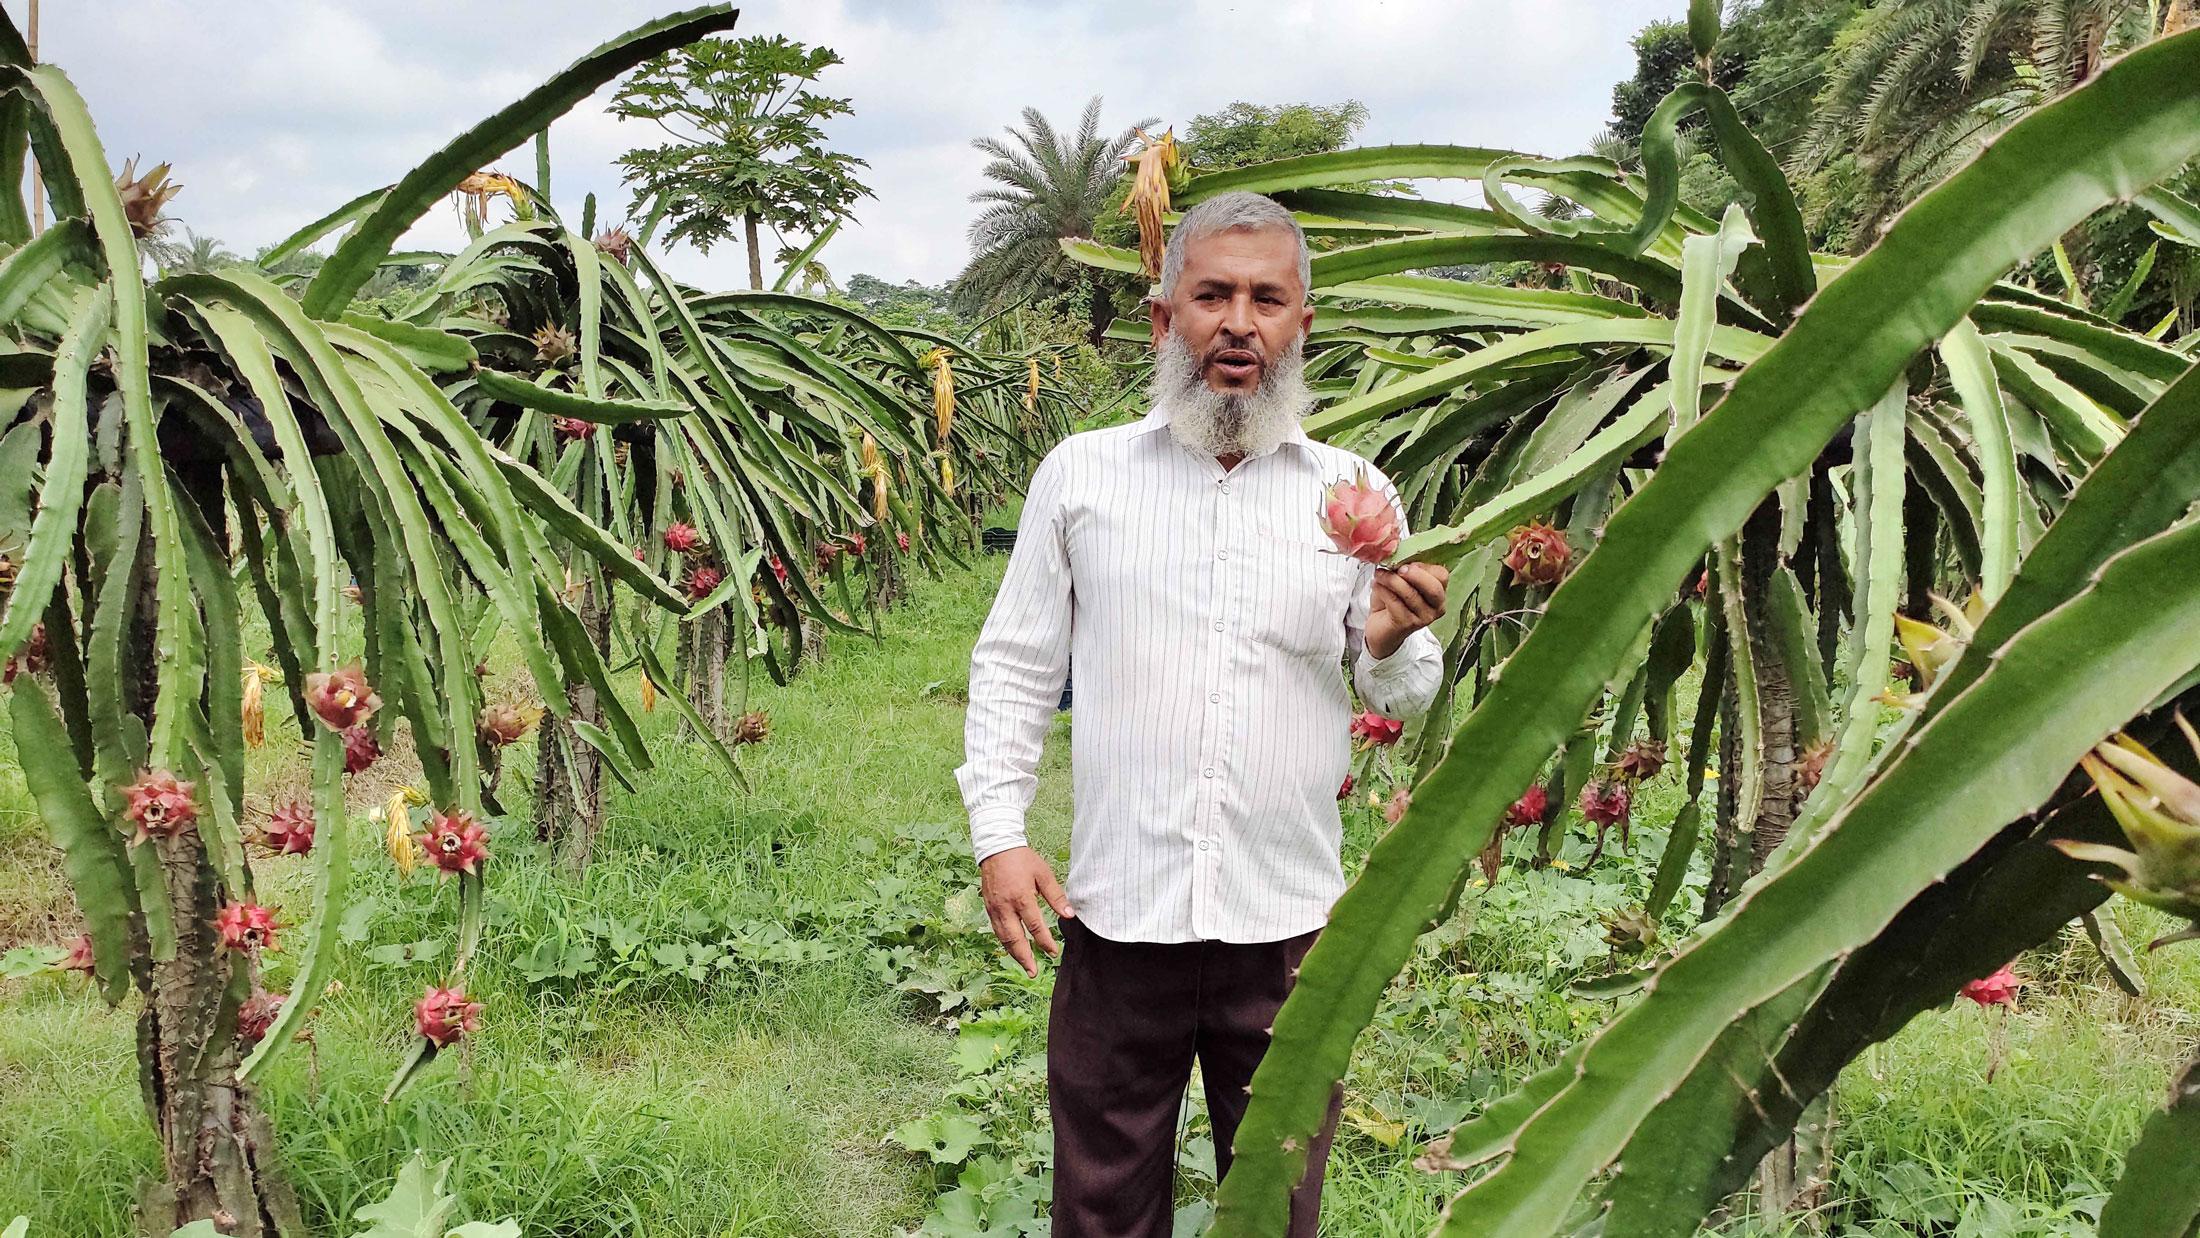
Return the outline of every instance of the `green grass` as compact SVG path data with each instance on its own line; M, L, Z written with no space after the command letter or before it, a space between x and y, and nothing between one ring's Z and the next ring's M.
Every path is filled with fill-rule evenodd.
M448 937L451 893L424 876L400 883L363 817L353 824L363 909L349 927L340 983L264 1092L315 1235L346 1236L353 1211L383 1194L412 1148L450 1159L464 1218L518 1217L529 1236L881 1235L914 1228L956 1182L990 1203L1044 1181L1043 990L985 974L990 955L970 922L968 861L951 840L962 817L955 783L968 652L1000 570L993 561L920 586L889 618L883 643L841 637L789 687L751 684L749 704L772 715L771 739L742 753L753 790L740 794L695 746L668 742L637 794L617 793L595 865L578 879L539 852L518 823L495 836L488 931L469 983L489 1007L483 1032L387 1107L379 1099L407 1041L410 1003L440 965L398 958L403 945ZM2146 957L2147 999L2114 994L2083 945L2064 944L2019 965L2034 981L2019 1012L1933 1011L1852 1067L1839 1089L1836 1178L1824 1209L1836 1232L2078 1233L2169 1076L2200 1034L2200 949ZM1647 866L1616 855L1586 870L1587 838L1564 845L1569 871L1508 870L1427 941L1361 1045L1327 1195L1327 1231L1351 1236L1425 1234L1459 1180L1410 1168L1422 1143L1596 1026L1608 1007L1566 994L1563 982L1604 959L1600 916L1641 900ZM158 1166L136 1089L129 1012L108 1012L76 981L0 981L0 1216L31 1215L34 1235L125 1236L136 1184ZM961 969L949 978L988 989L992 1032L1013 1048L1003 1064L956 1062L957 1041L878 966L881 934L946 934ZM65 936L71 913L8 752L0 752L0 948ZM654 945L680 938L698 921L781 920L850 946L821 961L735 967L697 983L647 961ZM929 1166L886 1138L913 1119L960 1111L982 1120L986 1150L968 1165ZM617 930L645 943L625 970L600 963L569 979L529 979L537 947ZM1057 726L1034 817L1034 838L1059 855L1068 830L1067 746ZM287 720L250 762L256 797L295 786L301 757ZM260 867L270 901L304 907L296 860ZM1662 821L1678 805L1671 772L1646 794L1643 818ZM1366 846L1380 819L1357 805L1349 816L1348 851ZM394 786L392 769L355 791L359 814ZM2121 909L2134 938L2159 930L2158 917ZM1663 830L1638 831L1636 856L1655 857ZM887 906L909 909L907 930L875 925ZM674 719L660 707L644 730L668 739ZM1182 1182L1188 1203L1212 1190L1196 1173ZM532 748L521 747L512 768L531 774ZM492 684L517 692L509 667Z

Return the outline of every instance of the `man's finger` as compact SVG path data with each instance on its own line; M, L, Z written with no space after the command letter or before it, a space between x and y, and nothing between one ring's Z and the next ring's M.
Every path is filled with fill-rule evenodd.
M1440 605L1432 608L1418 585L1402 572L1394 571L1377 579L1383 583L1386 606L1399 616L1418 626L1425 626L1441 615Z
M1441 610L1447 601L1448 572L1432 565L1415 563L1406 565L1399 574L1425 602Z
M1043 951L1051 957L1059 957L1060 951L1047 925L1037 896L1028 896L1018 907L1024 925Z
M989 908L988 915L997 937L1012 958L1031 976L1037 977L1038 971L1023 924L1019 922L1012 910L995 911Z
M1038 882L1039 893L1061 918L1075 918L1075 913L1068 901L1065 893L1051 871L1051 869L1043 872Z

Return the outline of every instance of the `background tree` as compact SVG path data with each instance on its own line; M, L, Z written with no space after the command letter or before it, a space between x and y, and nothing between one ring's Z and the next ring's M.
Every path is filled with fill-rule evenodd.
M1137 130L1158 123L1149 117L1107 139L1100 135L1101 96L1093 96L1085 106L1074 133L1064 134L1034 107L1023 109L1024 129L1007 128L1007 137L974 138L972 146L991 157L983 173L994 185L970 196L986 208L968 228L973 255L955 282L955 304L964 312L980 316L1020 303L1080 287L1088 289L1089 339L1096 344L1114 314L1106 283L1089 277L1064 258L1058 243L1065 238L1090 237L1128 167L1122 160L1138 146Z
M1217 112L1198 115L1189 123L1183 140L1188 163L1203 170L1218 170L1289 157L1341 149L1349 145L1370 114L1363 103L1349 100L1328 106L1305 103L1260 105L1238 100Z
M824 69L843 62L834 51L775 36L707 39L658 57L638 68L611 104L614 115L652 121L673 139L661 146L633 149L620 157L625 183L635 186L634 214L667 224L666 243L685 242L702 252L740 232L747 248L750 287L764 287L760 227L815 234L843 217L857 199L871 195L854 170L868 166L862 159L827 149L821 122L852 111L848 100L819 94L810 88ZM645 241L655 229L644 225Z
M1908 0L1865 10L1841 29L1816 102L1816 118L1790 162L1793 175L1807 176L1853 158L1858 173L1846 187L1858 193L1859 228L1851 247L1868 243L1879 223L2026 112L2092 78L2106 58L2154 37L2164 18L2162 6L2145 0Z

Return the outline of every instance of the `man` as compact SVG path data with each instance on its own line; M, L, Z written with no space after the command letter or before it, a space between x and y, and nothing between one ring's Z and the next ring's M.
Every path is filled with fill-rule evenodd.
M1035 470L1005 580L973 653L962 785L988 917L1010 956L1036 976L1032 943L1060 959L1049 1022L1049 1096L1055 1136L1054 1233L1060 1238L1127 1238L1171 1233L1175 1121L1196 1058L1214 1125L1218 1172L1226 1172L1249 1081L1298 966L1343 888L1337 791L1350 761L1345 660L1367 706L1398 718L1424 712L1439 687L1441 649L1426 627L1444 612L1446 571L1428 564L1381 570L1335 552L1319 526L1324 487L1364 470L1388 493L1390 484L1354 454L1310 440L1299 423L1313 401L1302 375L1309 253L1291 214L1261 195L1230 192L1194 206L1171 235L1150 316L1157 357L1150 412L1136 424L1072 435ZM1078 686L1072 750L1075 807L1067 893L1023 834L1042 745L1073 652ZM1326 1132L1293 1199L1291 1234L1315 1234ZM1041 900L1059 916L1063 945L1048 931Z

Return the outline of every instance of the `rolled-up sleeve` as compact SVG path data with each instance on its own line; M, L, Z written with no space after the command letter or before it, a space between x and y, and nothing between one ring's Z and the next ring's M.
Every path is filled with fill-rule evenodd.
M1038 763L1069 667L1072 591L1063 514L1064 450L1058 447L1043 460L1032 476L1007 571L973 651L965 729L965 762L955 771L970 822L974 858L980 863L995 853L1026 844L1025 815L1036 792Z
M1441 686L1442 646L1427 629L1411 632L1390 657L1378 659L1361 644L1356 649L1353 664L1354 686L1368 707L1391 718L1412 719L1426 712L1433 703Z

